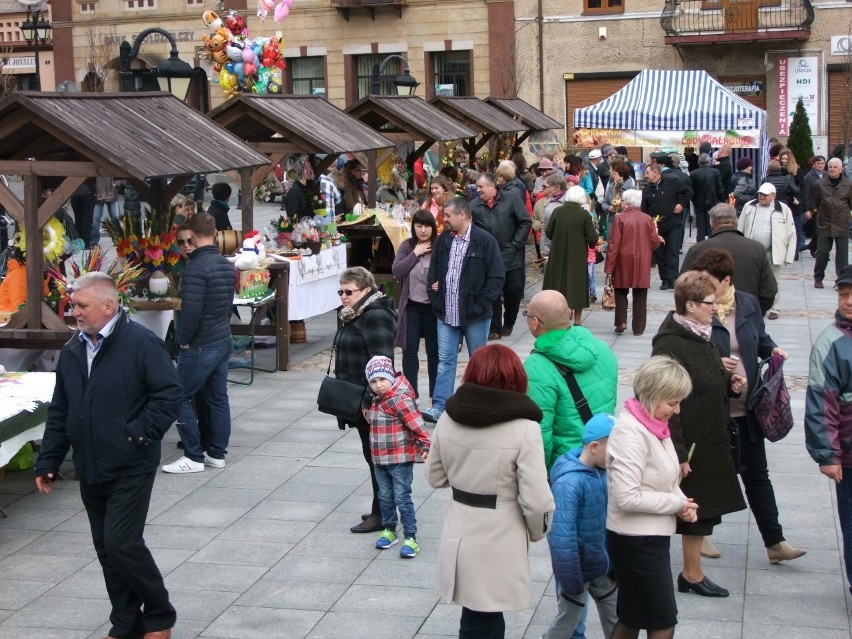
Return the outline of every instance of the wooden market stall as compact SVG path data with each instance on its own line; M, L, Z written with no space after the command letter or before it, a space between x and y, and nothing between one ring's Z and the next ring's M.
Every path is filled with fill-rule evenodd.
M322 174L342 153L363 152L374 158L376 150L394 147L394 142L336 107L320 96L270 95L240 93L207 114L210 119L231 132L268 157L271 166L275 166L289 154L308 154L316 176ZM250 195L271 170L264 166L253 171L241 170L241 189L244 195L242 205L243 230L253 228L253 199ZM315 157L325 154L323 160Z
M42 299L43 275L42 235L39 231L85 180L100 176L127 180L154 209L162 210L193 174L252 168L266 164L269 159L170 94L158 92L130 93L73 93L17 92L0 102L0 174L22 177L24 184L23 202L7 187L0 182L0 202L26 231L27 277L27 297L30 301L0 332L0 347L29 348L58 348L72 335L64 321ZM57 185L45 202L40 203L43 179Z
M415 150L406 157L406 164L409 172L413 174L414 164L434 143L474 138L479 134L476 130L460 122L447 113L426 102L418 96L385 96L369 95L347 109L348 113L366 124L397 144L404 142L414 142ZM375 165L372 164L373 158L369 158L368 172L371 177L376 175L376 167L382 164L393 151L391 150L376 159ZM368 200L371 207L375 205L376 180L370 180Z
M555 129L560 129L564 126L520 98L504 98L490 97L485 99L486 103L500 110L515 120L520 124L525 126L526 130L515 140L515 151L533 133Z
M514 119L504 112L490 105L475 97L460 96L456 97L437 96L430 101L432 105L473 129L478 133L478 137L467 138L464 142L464 147L472 161L483 146L495 139L497 135L520 133L527 131L529 127L524 123Z

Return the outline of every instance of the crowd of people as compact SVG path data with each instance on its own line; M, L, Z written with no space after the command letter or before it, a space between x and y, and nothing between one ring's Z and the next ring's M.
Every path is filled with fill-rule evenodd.
M393 263L393 276L402 284L398 309L367 269L355 265L340 273L338 327L333 342L334 376L364 389L358 418L338 419L338 428L356 428L371 479L372 504L350 532L378 533L377 550L400 544L399 557L413 560L421 550L411 491L415 463L423 461L430 486L452 491L439 543L438 590L443 598L462 605L459 638L503 638L504 612L529 606L529 543L548 538L558 597L557 612L544 637L583 637L588 595L595 600L608 639L634 639L643 628L652 639L672 638L678 617L674 591L726 598L730 592L707 577L701 559L721 555L708 539L727 514L751 507L771 564L805 555L783 536L760 428L748 398L757 385L760 360L788 355L767 333L764 322L781 314L777 275L804 247L804 218L816 217L816 286L821 289L830 250L835 252L839 301L837 321L815 344L808 398L808 448L823 473L836 481L846 550L852 548L852 498L843 477L844 455L837 433L849 435L842 397L851 390L836 358L852 334L852 268L846 267L852 185L832 158L824 175L802 175L791 152L781 146L763 184L756 186L748 160L731 166L730 149L699 148L693 171L679 154L656 155L645 171L646 185L640 191L625 149L606 145L582 158L568 154L559 168L549 157L529 169L520 157L475 175L475 194L459 186L451 171L434 178ZM183 475L225 466L231 426L226 384L234 271L215 247L216 232L226 225L230 187L216 184L209 213L195 213L192 200L179 202L185 266L179 271L182 308L176 328L177 367L161 342L125 318L112 279L93 272L78 279L71 295L79 334L62 349L57 368L57 385L36 470L36 487L48 494L71 445L95 545L113 606L110 635L168 639L176 614L142 535L164 432L176 421L185 454L161 471ZM582 325L582 312L594 302L594 265L602 260L615 292L614 333L625 333L632 290L632 334L644 334L652 267L658 267L662 290L673 290L673 307L656 331L649 358L634 375L633 396L617 408L618 363L610 348ZM350 159L326 186L348 210L364 201L360 163ZM527 240L533 236L545 270L542 288L523 309ZM497 341L512 335L518 321L525 322L535 347L525 361ZM686 219L694 214L700 240L679 263ZM683 571L672 581L669 540L680 534ZM456 389L458 354L465 345L471 358ZM424 338L428 380L420 385L418 351ZM394 364L394 347L402 348L401 373Z

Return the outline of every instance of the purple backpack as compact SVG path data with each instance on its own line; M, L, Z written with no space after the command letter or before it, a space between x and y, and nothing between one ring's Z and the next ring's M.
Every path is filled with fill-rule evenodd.
M783 359L780 355L774 354L770 358L761 361L759 365L759 375L765 365L767 369L762 372L756 388L752 392L748 400L748 406L754 413L756 419L761 428L766 439L773 443L783 439L793 427L793 417L790 402L790 395L785 383L783 375Z

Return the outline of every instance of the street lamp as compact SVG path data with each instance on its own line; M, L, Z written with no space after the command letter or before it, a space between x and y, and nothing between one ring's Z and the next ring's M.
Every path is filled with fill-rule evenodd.
M41 89L39 54L40 46L45 44L51 35L52 29L52 25L43 16L42 9L31 9L27 10L27 18L19 27L27 44L34 46L35 68L35 76L31 86L31 90L40 91Z
M410 73L410 68L406 59L400 55L393 54L386 57L381 64L377 63L373 65L372 79L371 84L371 94L376 95L381 95L381 84L380 77L388 62L394 59L398 59L402 61L403 65L402 73L392 81L397 90L398 95L414 95L419 83Z
M189 89L190 83L196 72L194 68L179 58L176 41L173 34L163 29L155 27L144 30L135 38L132 47L127 41L123 41L120 46L120 80L121 90L125 92L135 92L131 61L138 56L142 42L153 33L158 33L164 36L171 44L170 57L151 69L151 73L156 77L161 90L169 92L182 101L185 101Z

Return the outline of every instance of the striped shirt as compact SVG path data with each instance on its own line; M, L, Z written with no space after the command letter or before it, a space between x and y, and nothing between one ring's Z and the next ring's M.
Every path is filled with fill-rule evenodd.
M460 326L459 290L462 266L470 241L472 221L463 235L454 233L449 257L448 266L445 282L445 322L449 325L455 327Z

